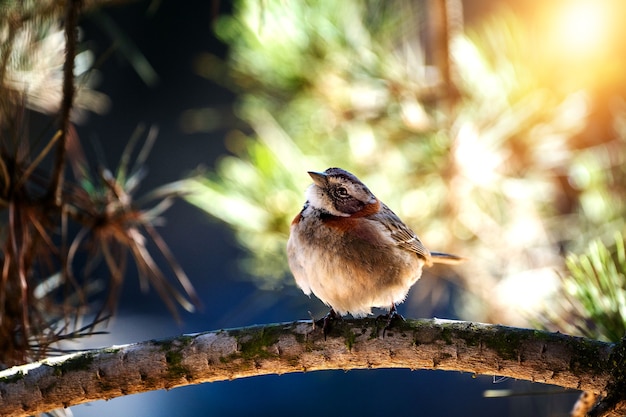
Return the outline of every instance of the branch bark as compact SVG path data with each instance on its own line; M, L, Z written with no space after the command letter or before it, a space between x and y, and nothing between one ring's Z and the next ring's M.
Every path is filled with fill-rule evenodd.
M262 375L337 369L401 368L450 370L502 376L605 394L611 380L614 344L556 333L494 325L442 320L407 320L394 326L382 336L383 323L374 319L338 321L326 337L308 321L265 325L201 333L76 353L13 368L0 372L0 415L25 416L91 401L153 390Z

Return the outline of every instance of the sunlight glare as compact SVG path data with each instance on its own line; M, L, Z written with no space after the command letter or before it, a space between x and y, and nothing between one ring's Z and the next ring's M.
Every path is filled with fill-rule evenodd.
M502 306L502 311L508 311L509 313L505 320L508 324L523 326L528 318L531 317L547 305L554 302L554 297L559 295L560 287L560 279L556 270L552 267L544 267L512 274L505 277L494 287L494 292L493 296L497 303Z
M577 0L579 1L566 2L565 8L561 13L557 21L557 35L560 40L560 44L572 52L578 54L587 54L593 52L603 45L607 40L608 33L607 28L609 19L607 7L607 3L602 1L588 0Z

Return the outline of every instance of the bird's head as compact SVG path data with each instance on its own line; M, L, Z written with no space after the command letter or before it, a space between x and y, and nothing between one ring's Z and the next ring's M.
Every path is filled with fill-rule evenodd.
M378 205L378 200L368 188L354 175L340 168L329 168L323 172L308 171L314 183L307 189L306 196L311 206L335 216L349 217L357 213L374 204Z

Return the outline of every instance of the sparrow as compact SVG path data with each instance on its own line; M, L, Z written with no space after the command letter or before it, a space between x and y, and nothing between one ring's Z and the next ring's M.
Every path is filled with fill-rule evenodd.
M313 294L331 308L323 323L326 330L327 320L350 314L357 319L372 314L372 308L388 309L388 325L397 314L396 305L404 301L410 289L421 276L423 267L428 267L435 263L454 264L461 262L464 258L446 253L429 251L416 234L390 209L382 202L354 175L340 168L329 168L323 172L308 172L313 181L306 191L306 201L301 211L292 221L287 245L288 263L297 284L307 296Z

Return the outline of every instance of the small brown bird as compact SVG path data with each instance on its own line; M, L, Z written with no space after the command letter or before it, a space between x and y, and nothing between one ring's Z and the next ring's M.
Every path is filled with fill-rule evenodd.
M340 168L330 168L323 172L308 172L314 182L306 191L307 200L302 210L292 221L290 235L287 246L289 265L299 287L308 295L312 293L332 309L327 318L350 314L357 318L371 314L371 307L389 308L389 320L396 315L396 304L404 301L411 286L420 278L423 266L430 266L434 263L456 264L464 259L450 254L428 251L414 232L402 222L400 218L374 195L356 176Z

